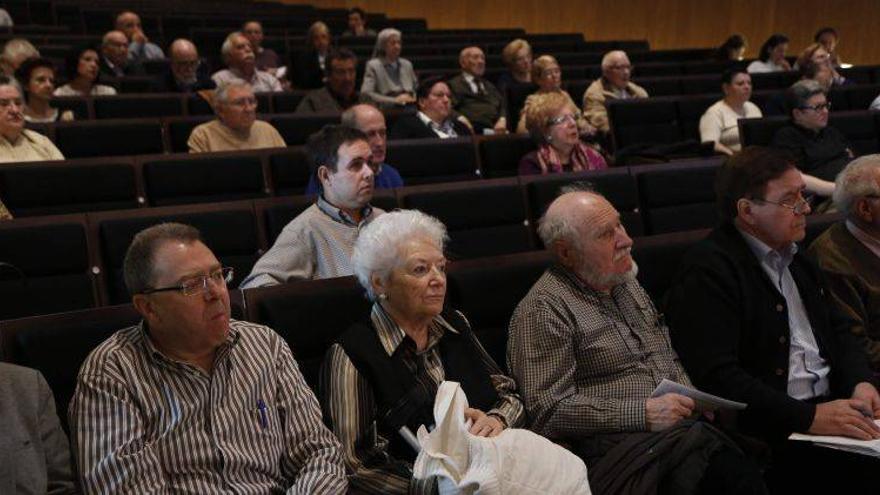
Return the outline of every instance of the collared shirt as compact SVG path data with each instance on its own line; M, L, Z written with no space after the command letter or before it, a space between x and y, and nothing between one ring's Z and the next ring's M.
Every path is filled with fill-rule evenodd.
M481 92L480 84L478 82L475 76L467 72L462 72L463 79L467 82L468 85L471 89L474 94L477 94Z
M579 437L599 433L645 431L647 427L645 405L652 392L664 378L686 385L691 383L670 343L668 329L644 289L634 279L617 286L608 293L598 292L583 284L574 274L555 264L545 272L517 307L511 319L507 354L510 370L520 387L531 423L530 429L549 438Z
M433 131L436 135L442 139L453 138L458 137L458 135L454 128L451 120L449 119L444 120L442 124L438 124L425 114L423 112L419 111L416 115L423 123Z
M387 451L389 440L378 434L375 418L376 407L372 389L368 381L361 375L339 344L333 344L323 363L321 377L324 393L323 402L334 432L342 443L343 459L352 476L352 485L371 493L426 493L432 490L434 482L422 483L411 479L411 466L391 458ZM414 343L391 318L379 303L373 305L371 321L383 348L390 357L401 345L405 345L404 364L416 375L421 368L437 387L446 378L441 359L438 344L445 332L459 333L441 316L436 316L429 326L428 344L424 350L416 351ZM516 383L504 374L475 337L473 343L482 356L480 366L486 371L499 398L494 408L485 413L500 417L509 427L517 426L525 419L523 405L516 391Z
M830 391L829 379L830 367L821 355L804 305L797 287L789 269L791 263L798 249L796 244L792 243L790 248L781 252L773 249L752 235L739 229L748 246L758 259L762 268L775 287L786 300L787 312L790 334L789 359L789 369L787 393L793 398L804 400L828 395Z
M87 493L283 493L290 487L297 493L344 493L347 486L338 443L322 422L319 405L300 373L287 344L278 334L263 325L231 320L226 341L217 350L211 374L195 366L169 358L155 347L143 323L117 332L91 352L81 368L70 410L71 435L83 489Z
M243 280L240 287L244 289L280 284L295 280L332 278L352 275L351 257L353 253L354 244L361 229L384 211L367 205L362 211L362 219L358 224L348 215L319 196L315 204L311 206L285 226L272 248L258 260L248 277Z
M65 158L53 143L45 136L32 130L24 129L18 139L13 142L9 141L5 136L0 135L0 163L17 162L42 161L47 160L64 160Z
M880 240L869 234L849 220L846 220L845 224L848 231L869 250L876 256L880 257Z
M213 74L212 78L219 88L227 84L234 82L244 82L250 84L255 93L266 92L279 92L283 91L283 87L276 77L267 72L255 69L251 78L247 78L237 70L228 67Z
M154 43L149 42L145 43L131 42L128 48L128 60L130 61L139 62L147 60L161 60L165 59L165 55L162 49Z

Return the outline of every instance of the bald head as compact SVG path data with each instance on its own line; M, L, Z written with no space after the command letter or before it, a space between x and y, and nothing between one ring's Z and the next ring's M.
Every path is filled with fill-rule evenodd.
M102 42L102 54L115 65L121 66L126 64L128 53L128 39L122 31L116 30L107 32L103 37Z
M367 104L359 104L353 106L344 112L341 117L341 122L344 126L357 129L366 134L371 150L374 161L381 164L385 161L387 140L386 134L387 130L384 115L374 106Z
M170 46L169 51L171 62L171 69L175 79L182 84L192 84L196 82L197 78L197 71L199 64L199 55L196 46L190 41L186 39L176 39Z
M470 46L463 49L460 53L460 65L463 71L477 77L482 77L485 72L485 56L482 50L478 47L474 46Z
M626 53L620 50L617 50L606 53L602 60L602 69L603 77L611 84L619 89L624 89L630 81L632 67L629 59Z

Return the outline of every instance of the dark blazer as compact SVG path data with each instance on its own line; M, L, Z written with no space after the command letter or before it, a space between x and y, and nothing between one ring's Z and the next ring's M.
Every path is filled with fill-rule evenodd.
M292 61L293 69L291 75L291 80L294 86L299 89L318 89L324 86L324 71L321 69L317 51L311 49L295 52L292 56Z
M200 69L197 73L196 82L192 85L187 87L183 87L178 83L170 69L166 71L164 75L156 81L155 92L171 92L190 93L205 90L216 89L216 84L207 72Z
M438 135L429 127L420 120L417 114L404 114L399 117L388 133L388 138L392 140L405 139L435 138L440 139ZM467 137L473 134L470 128L453 116L453 128L460 137Z
M456 111L468 118L477 133L481 133L484 128L493 128L497 120L502 117L506 117L506 101L504 97L495 86L484 78L480 79L484 89L484 93L475 93L465 79L463 75L459 75L447 81L448 85L453 96L453 105Z
M99 77L111 80L121 76L112 67L111 68L105 56L99 56ZM132 61L128 61L125 65L121 67L122 71L121 77L122 76L132 76L145 75L145 71L140 63Z
M674 346L694 384L705 391L749 404L738 416L738 429L771 441L783 439L792 432L804 432L811 426L815 412L815 404L794 399L787 394L789 354L789 330L786 301L769 279L743 237L731 222L727 222L712 232L686 255L667 296L667 314ZM833 309L818 268L798 252L789 268L804 304L822 356L831 368L829 379L833 398L849 397L857 383L872 380L865 353L847 327L846 320Z

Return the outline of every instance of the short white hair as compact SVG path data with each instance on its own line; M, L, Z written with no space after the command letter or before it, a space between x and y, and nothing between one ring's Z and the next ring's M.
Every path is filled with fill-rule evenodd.
M252 87L249 83L241 81L231 81L217 88L214 94L213 102L215 108L227 104L229 99L229 90L236 88L245 88L253 91Z
M873 154L863 156L852 161L837 175L833 197L834 204L848 215L852 213L852 209L856 200L861 197L871 195L880 195L880 188L874 175L880 167L880 154Z
M366 289L369 299L374 301L376 297L372 285L372 276L377 276L383 281L387 281L392 270L401 263L401 248L405 242L414 238L426 239L442 252L448 239L447 231L443 223L431 216L416 210L397 210L380 215L361 230L354 247L352 258L353 270L361 285Z
M233 44L234 40L238 37L242 37L247 39L242 32L236 31L229 34L224 41L221 47L221 55L223 59L224 63L228 65L228 60L233 48Z
M387 28L380 31L377 36L376 41L372 55L373 58L384 58L386 54L385 49L385 44L391 37L396 36L402 40L402 34L399 30L392 28Z
M538 235L545 247L549 249L555 242L562 241L572 244L576 248L580 248L580 237L577 228L580 219L566 211L551 212L550 204L544 214L539 220L537 231ZM560 193L555 202L564 195L574 193L588 193L599 197L603 197L590 183L581 181L566 185L560 188Z
M605 54L602 59L601 63L601 67L603 71L607 70L611 66L614 61L614 59L622 56L628 60L628 57L625 51L619 50L614 50Z
M6 42L0 55L0 59L11 64L14 60L40 57L40 53L29 41L23 38L13 38Z

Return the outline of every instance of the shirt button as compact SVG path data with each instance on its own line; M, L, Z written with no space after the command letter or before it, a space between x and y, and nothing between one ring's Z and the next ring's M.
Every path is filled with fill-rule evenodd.
M780 336L779 339L779 343L781 344L785 344L787 339L786 338L785 336Z
M781 304L777 304L776 306L776 310L779 312L782 312L784 308L785 307Z
M784 372L785 371L780 368L778 368L775 370L775 374L778 376L782 376Z

